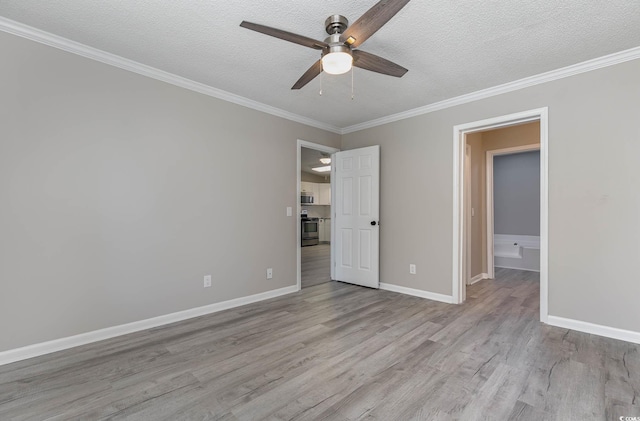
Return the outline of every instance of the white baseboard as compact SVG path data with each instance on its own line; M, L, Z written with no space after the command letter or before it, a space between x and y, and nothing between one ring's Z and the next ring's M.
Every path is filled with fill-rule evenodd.
M482 280L486 279L490 279L489 275L486 273L481 273L477 275L473 277L472 277L468 285L472 285Z
M68 337L35 344L15 349L0 352L0 365L3 365L91 343L156 327L245 305L292 293L297 291L297 285L287 287L239 298L151 318L80 334Z
M570 329L582 332L633 343L640 344L640 332L625 330L617 328L599 325L572 319L548 315L547 324L558 327Z
M500 265L494 265L495 268L499 268L510 269L526 271L537 272L539 273L540 271L541 270L527 269L519 267L515 267Z
M419 297L451 304L453 301L453 297L449 295L445 295L437 293L405 287L392 284L384 283L380 283L380 289Z

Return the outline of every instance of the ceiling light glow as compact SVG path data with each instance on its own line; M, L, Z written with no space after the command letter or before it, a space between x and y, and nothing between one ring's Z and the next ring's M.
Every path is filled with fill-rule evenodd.
M350 53L344 52L333 52L327 54L322 57L322 63L323 71L329 74L335 74L333 75L343 74L349 71L352 67L353 59Z
M325 166L312 168L313 171L320 172L327 172L331 171L331 166L329 165L327 166Z

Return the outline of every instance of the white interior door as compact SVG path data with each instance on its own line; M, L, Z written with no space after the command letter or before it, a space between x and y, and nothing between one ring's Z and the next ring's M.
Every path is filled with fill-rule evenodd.
M334 183L335 193L333 231L335 235L335 280L379 289L379 179L380 149L378 145L369 147L335 153L334 158L335 166Z

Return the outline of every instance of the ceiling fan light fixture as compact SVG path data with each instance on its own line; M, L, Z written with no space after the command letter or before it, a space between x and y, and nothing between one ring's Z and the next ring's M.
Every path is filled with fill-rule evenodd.
M325 165L329 165L331 162L331 158L329 157L324 157L319 159L320 162Z
M314 62L290 89L299 90L324 71L328 74L337 75L346 73L355 66L362 69L396 77L402 77L408 70L388 60L358 49L367 39L379 30L411 0L380 0L370 8L350 26L347 18L342 15L336 14L329 16L325 21L325 29L329 36L322 42L315 39L260 24L244 21L240 22L241 27L323 52L320 59Z
M325 54L322 58L322 67L325 72L329 74L337 75L345 73L352 69L353 60L352 56L347 52L339 51L337 52L332 52Z

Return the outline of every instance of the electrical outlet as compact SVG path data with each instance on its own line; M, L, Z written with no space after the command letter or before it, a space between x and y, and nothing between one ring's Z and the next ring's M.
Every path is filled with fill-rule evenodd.
M267 268L266 273L266 278L268 279L272 279L273 277L273 269L271 268Z
M212 283L212 279L211 275L207 275L205 276L204 277L204 287L211 287Z
M410 264L409 267L409 273L412 274L416 274L416 265L414 264Z

